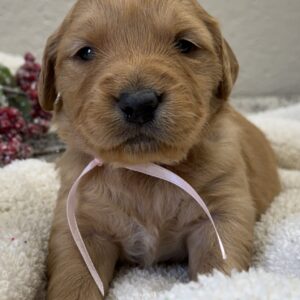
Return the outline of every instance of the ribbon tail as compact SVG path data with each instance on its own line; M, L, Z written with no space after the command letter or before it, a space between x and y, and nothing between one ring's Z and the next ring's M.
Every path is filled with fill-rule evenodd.
M148 175L152 177L158 178L173 184L177 186L183 190L187 193L199 204L206 214L212 224L218 240L218 242L223 259L226 261L227 257L224 246L214 221L204 201L190 184L180 177L174 173L160 166L153 164L146 164L148 165L143 165L123 166L130 170Z
M87 267L97 286L99 290L103 297L105 293L103 283L97 271L94 266L79 230L77 222L75 213L76 209L76 192L81 179L83 177L97 166L101 165L101 161L97 160L94 160L87 166L71 188L67 201L67 217L70 230L73 238Z

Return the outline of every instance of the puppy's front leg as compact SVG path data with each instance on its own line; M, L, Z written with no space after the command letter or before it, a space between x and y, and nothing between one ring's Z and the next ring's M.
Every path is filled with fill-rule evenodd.
M220 202L218 207L222 206L223 211L215 212L213 217L224 245L227 256L227 260L223 260L215 232L211 223L207 220L203 220L193 227L188 236L187 243L189 259L189 274L191 279L196 280L199 273L200 274L212 273L213 269L217 269L229 275L233 269L240 270L244 270L248 269L250 265L253 245L253 234L255 219L255 210L251 201L250 196L240 197L235 196L217 199L214 200Z
M62 230L61 226L57 227L54 226L50 242L48 261L49 275L49 284L47 298L49 300L96 300L103 299L82 258L75 244L67 227ZM106 293L112 279L116 262L118 258L118 250L117 246L98 235L94 233L95 234L83 235L84 241L91 258L103 282Z

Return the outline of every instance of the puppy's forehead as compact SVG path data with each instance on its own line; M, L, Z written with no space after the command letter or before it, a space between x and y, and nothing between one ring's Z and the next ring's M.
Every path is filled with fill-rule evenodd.
M196 14L194 0L109 0L79 0L75 6L72 15L72 21L69 26L68 31L88 39L89 35L93 38L96 34L109 35L112 37L117 35L130 36L133 38L134 34L140 38L144 35L144 37L149 37L157 35L173 38L176 34L187 31L192 29L200 34L207 43L213 43L212 38L209 31L206 27L204 21Z
M157 15L168 17L174 16L174 12L177 10L183 10L190 9L192 5L187 5L186 1L190 0L163 0L165 1L157 0L91 0L79 0L75 6L74 12L81 14L85 14L86 13L90 16L97 14L103 18L108 20L113 17L114 18L119 17L121 18L125 16L128 18L135 18L139 16L146 18L153 17ZM148 21L145 18L144 21Z

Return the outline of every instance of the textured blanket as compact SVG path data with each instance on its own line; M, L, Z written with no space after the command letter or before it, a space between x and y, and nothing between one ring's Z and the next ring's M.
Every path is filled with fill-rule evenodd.
M199 276L198 282L188 283L186 265L158 266L150 269L124 268L117 275L112 285L108 299L113 300L149 300L157 299L162 300L225 299L258 299L300 299L300 104L291 107L254 115L248 117L265 132L275 149L278 160L283 189L268 211L256 225L255 236L255 255L251 269L247 272L240 273L234 272L231 277L227 277L217 272L210 276ZM53 164L35 160L29 160L21 162L17 162L5 168L0 170L0 300L20 300L43 299L43 290L45 279L45 260L47 248L47 242L59 181Z

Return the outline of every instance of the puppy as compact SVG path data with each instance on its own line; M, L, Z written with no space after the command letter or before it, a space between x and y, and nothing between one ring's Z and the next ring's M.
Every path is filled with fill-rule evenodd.
M80 230L91 257L103 281L107 293L117 263L123 261L144 266L166 261L188 261L190 279L196 279L198 274L209 273L215 268L229 275L232 269L246 270L251 262L254 223L280 191L280 187L274 155L269 144L263 134L230 106L228 99L238 74L238 63L234 54L222 36L218 24L195 0L81 0L76 3L59 28L48 40L44 56L39 91L41 104L46 111L53 111L60 136L69 147L58 164L61 177L61 184L50 241L48 263L49 277L48 300L94 300L102 298L72 239L66 217L66 199L72 185L86 165L96 156L105 160L105 166L94 170L82 179L77 194L78 199L77 216ZM190 183L204 199L216 223L227 252L228 260L222 259L213 228L200 207L187 194L171 184L117 167L119 163L137 164L150 162L160 164L176 173ZM60 92L61 100L54 102Z

